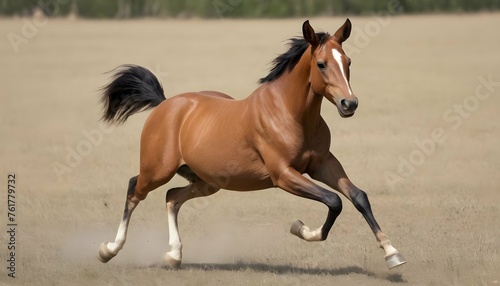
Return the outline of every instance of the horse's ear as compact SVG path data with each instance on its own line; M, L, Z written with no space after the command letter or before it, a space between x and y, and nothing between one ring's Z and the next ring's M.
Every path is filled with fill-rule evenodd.
M342 43L349 38L351 32L351 28L352 26L350 20L347 18L344 24L335 32L334 37L334 38L337 42L341 44Z
M316 34L314 30L310 24L309 25L309 20L307 20L303 23L302 30L304 39L310 44L314 47L316 47L319 43L319 38Z

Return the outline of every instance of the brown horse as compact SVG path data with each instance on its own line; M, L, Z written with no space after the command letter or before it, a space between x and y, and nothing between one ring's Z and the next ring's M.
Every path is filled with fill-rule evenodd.
M276 187L295 195L321 202L329 208L325 223L313 231L299 220L292 224L291 233L307 241L321 241L326 239L331 228L342 209L342 202L339 195L319 186L302 174L324 183L347 197L362 214L376 237L379 246L384 249L387 266L391 268L406 262L392 245L375 220L366 193L358 188L349 180L340 163L330 151L330 130L320 114L321 104L324 97L336 106L341 117L351 117L359 104L349 85L349 73L350 59L343 51L342 44L350 35L351 23L348 18L332 37L327 33L316 33L307 21L302 25L303 37L291 39L290 50L274 59L274 66L268 76L260 79L261 85L248 97L242 100L235 100L229 96L218 92L208 91L183 93L166 100L162 88L156 77L148 70L139 66L127 65L116 73L112 82L103 88L104 92L101 101L105 104L104 120L111 123L123 123L130 115L143 110L156 107L147 120L142 131L140 154L140 174L130 179L124 213L114 242L101 244L98 258L103 262L109 261L123 248L131 215L139 202L145 199L149 192L170 181L176 172L191 182L185 187L169 189L166 196L166 206L168 214L170 251L164 256L171 267L179 268L182 257L182 247L177 224L177 215L182 204L188 200L213 194L222 188L237 191L248 191Z

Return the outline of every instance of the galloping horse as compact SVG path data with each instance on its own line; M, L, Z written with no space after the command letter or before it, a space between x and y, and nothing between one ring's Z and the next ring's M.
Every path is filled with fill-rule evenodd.
M307 241L322 241L326 239L332 226L343 208L340 196L320 186L301 174L308 174L312 179L322 182L347 197L364 217L384 251L387 265L390 269L406 262L385 236L374 217L367 195L350 181L340 163L329 150L331 137L329 128L320 114L323 97L335 105L341 117L351 117L359 104L351 89L349 68L351 61L342 48L342 43L350 37L351 23L348 19L332 36L327 33L316 33L307 20L302 25L303 38L292 38L289 50L275 59L273 67L268 75L260 80L261 85L249 96L242 100L236 100L225 94L212 91L188 92L166 99L161 85L156 77L147 69L133 65L124 66L116 72L112 82L103 88L104 120L110 123L123 123L131 114L155 107L143 127L140 150L140 174L130 179L124 213L114 242L100 244L98 257L100 261L107 262L119 253L125 244L128 227L132 212L148 193L170 181L175 174L181 175L190 182L187 186L168 190L166 197L166 206L168 214L170 250L164 255L169 266L178 269L182 258L182 246L177 223L177 215L182 204L191 199L210 195L222 188L237 191L248 191L276 187L297 196L321 202L329 208L326 220L318 229L312 230L299 220L291 224L291 233Z

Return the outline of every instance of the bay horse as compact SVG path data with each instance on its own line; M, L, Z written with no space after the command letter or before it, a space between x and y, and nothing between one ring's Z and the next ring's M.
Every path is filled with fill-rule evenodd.
M303 38L292 38L289 50L276 58L269 74L259 80L260 86L247 98L238 101L225 94L213 91L188 92L166 99L161 85L156 77L147 69L133 65L125 65L115 73L112 81L104 87L101 101L104 105L103 120L109 123L123 123L131 114L155 107L143 126L140 147L140 173L129 181L124 213L114 242L105 242L100 245L98 257L104 264L118 254L125 244L128 226L132 213L139 203L147 197L148 193L170 181L175 174L181 175L190 182L187 186L169 189L166 194L166 206L168 215L170 251L165 254L165 259L170 266L176 269L180 266L182 258L182 245L178 230L177 217L182 204L191 199L211 195L222 189L238 191L249 191L277 187L291 194L323 203L329 208L326 220L322 226L313 230L298 220L291 225L291 233L306 241L324 241L342 209L342 202L340 196L318 185L302 175L307 174L313 179L324 183L349 199L366 220L377 240L379 247L385 251L385 259L389 269L407 262L391 244L375 219L366 193L357 187L350 181L338 160L329 150L331 137L329 128L320 114L323 97L335 105L341 117L352 117L359 103L349 84L351 59L343 52L342 43L350 37L351 23L348 18L332 37L329 33L316 33L307 20L302 25Z

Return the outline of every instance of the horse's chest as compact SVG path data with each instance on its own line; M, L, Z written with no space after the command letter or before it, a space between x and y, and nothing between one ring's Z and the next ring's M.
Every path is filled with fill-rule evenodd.
M295 154L294 155L294 156L290 158L290 163L289 165L301 173L307 172L306 171L311 161L313 160L315 152L312 150L305 148Z
M258 136L256 142L257 149L262 157L267 166L271 165L278 168L288 167L292 167L296 170L302 173L306 172L312 162L316 162L319 157L324 153L324 150L328 150L327 141L323 136L318 136L321 130L321 126L317 126L307 129L300 125L294 120L283 120L282 124L278 124L275 120L269 120L265 122L265 127L261 128ZM321 143L325 141L325 144Z
M305 172L307 168L310 163L316 156L317 152L302 140L297 140L294 142L285 142L288 144L282 144L276 145L272 147L274 155L276 156L275 160L280 161L282 166L287 166L292 167L301 173Z

